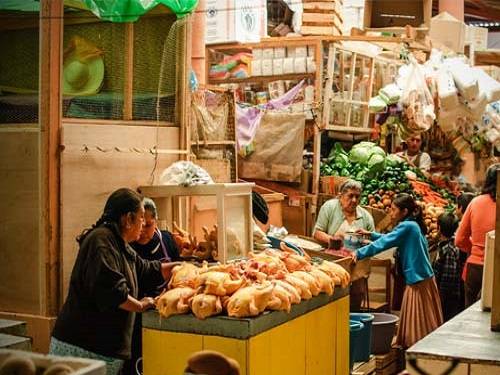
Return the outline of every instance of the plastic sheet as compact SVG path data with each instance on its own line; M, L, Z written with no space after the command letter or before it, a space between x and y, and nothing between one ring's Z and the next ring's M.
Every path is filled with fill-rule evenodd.
M267 111L264 115L255 136L255 151L248 157L244 159L240 159L240 176L243 178L252 178L276 181L295 182L299 182L302 168L302 156L304 140L305 115L302 113L280 113L271 111Z
M198 0L122 0L118 1L114 0L82 0L89 10L101 19L113 22L133 22L139 19L139 17L143 15L158 5L163 4L174 12L178 18L182 18L194 10L198 4Z

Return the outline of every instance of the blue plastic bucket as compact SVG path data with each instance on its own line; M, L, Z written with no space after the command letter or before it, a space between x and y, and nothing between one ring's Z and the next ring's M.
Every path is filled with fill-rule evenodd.
M350 320L349 324L350 324L349 330L350 334L349 348L350 350L349 354L350 368L352 370L354 362L355 356L354 351L355 353L355 348L359 345L360 337L362 331L364 327L364 324L360 321L358 321Z
M372 323L374 319L374 315L367 313L350 313L350 320L355 321L362 322L364 326L359 336L359 341L356 345L354 349L354 362L364 362L368 361L371 353L372 337Z

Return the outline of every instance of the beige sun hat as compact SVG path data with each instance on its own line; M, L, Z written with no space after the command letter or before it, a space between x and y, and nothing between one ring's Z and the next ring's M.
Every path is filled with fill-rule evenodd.
M79 96L96 94L100 91L104 77L104 63L102 57L103 51L79 36L75 36L71 40L64 52L63 73L62 81L63 81L63 95Z

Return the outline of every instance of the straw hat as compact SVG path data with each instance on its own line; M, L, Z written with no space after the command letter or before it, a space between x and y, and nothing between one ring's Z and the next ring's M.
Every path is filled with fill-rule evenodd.
M63 75L63 94L76 96L89 95L95 94L99 92L103 82L104 74L104 63L102 57L102 51L89 42L78 36L74 36L69 45L64 52Z

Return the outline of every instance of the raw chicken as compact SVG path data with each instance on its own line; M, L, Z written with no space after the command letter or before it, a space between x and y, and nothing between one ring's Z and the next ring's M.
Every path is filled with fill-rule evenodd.
M196 243L196 239L191 236L188 232L184 230L179 226L178 226L176 222L173 222L173 227L172 236L176 244L180 251L180 257L187 257L192 256L195 249L197 248Z
M172 315L188 313L189 309L189 301L195 293L194 289L187 287L181 287L179 288L175 288L168 291L160 296L157 301L156 304L157 309L161 316L166 318Z
M350 282L350 274L341 266L335 263L327 261L323 261L317 268L322 271L329 275L335 283L335 285L339 285L344 288L348 286Z
M208 294L198 294L192 299L191 304L191 309L195 316L199 319L204 319L211 316L218 314L222 312L222 306L221 302L220 297Z
M284 280L291 285L297 289L297 290L300 294L301 299L307 300L311 298L312 298L312 294L309 288L309 285L305 282L299 278L291 274L287 274Z
M248 255L249 258L258 262L258 270L268 275L274 275L281 272L287 272L286 264L280 260L279 255L276 251L270 250L265 251L257 254L250 252Z
M168 284L169 289L180 287L186 287L195 288L196 280L199 274L202 269L190 263L184 262L179 265L174 267L172 270L172 275L170 280Z
M312 296L317 296L321 291L321 285L317 282L316 278L307 272L303 271L296 271L291 274L291 275L296 277L302 280L308 284L310 292L311 291Z
M289 272L302 271L309 271L311 268L311 264L307 259L302 256L295 253L283 252L281 259Z
M229 316L236 317L243 317L256 316L265 310L272 296L274 286L270 283L258 285L258 284L242 288L236 292L228 299L226 308Z
M280 311L284 310L285 311L290 312L291 306L291 297L287 290L282 286L274 283L274 288L272 292L272 296L267 306L267 308L271 310Z
M321 292L324 292L330 296L333 295L334 289L334 282L331 277L330 277L324 272L318 269L314 268L310 271L310 273L316 280L320 286Z
M230 274L224 272L214 271L209 270L197 276L195 286L197 288L203 288L203 292L206 294L211 294L219 296L231 295L232 294L241 287L243 283L243 279L232 280Z
M227 253L230 254L243 255L243 247L236 233L229 225L226 229L226 243ZM218 226L214 225L212 230L210 232L206 226L202 227L204 234L206 246L208 248L210 248L210 253L214 259L218 259Z
M286 290L289 295L291 304L296 304L300 303L301 299L301 296L299 291L292 285L284 281L280 280L274 280L273 283L280 286Z

